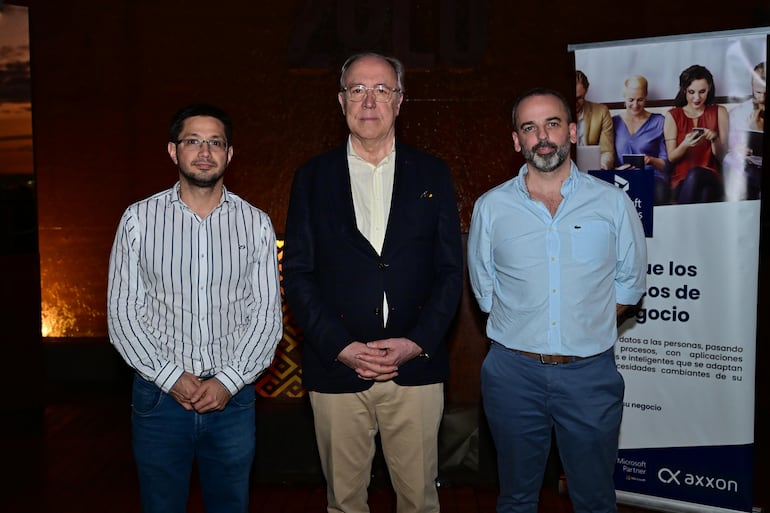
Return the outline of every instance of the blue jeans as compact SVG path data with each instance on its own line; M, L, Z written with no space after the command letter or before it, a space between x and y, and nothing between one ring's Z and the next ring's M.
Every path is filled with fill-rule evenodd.
M500 487L497 509L498 513L537 513L539 494L550 449L552 429L554 429L561 459L566 473L568 491L576 513L613 513L617 511L613 476L618 447L618 439L623 406L624 382L615 365L614 354L611 350L592 358L560 365L549 365L493 343L482 365L482 384L483 404L497 452Z
M134 455L137 465L143 513L185 513L187 506L193 462L196 458L204 505L206 513L244 513L248 512L249 478L255 452L255 392L253 386L247 386L231 399L224 410L203 414L186 410L170 396L162 391L154 384L135 374L132 395L132 439Z

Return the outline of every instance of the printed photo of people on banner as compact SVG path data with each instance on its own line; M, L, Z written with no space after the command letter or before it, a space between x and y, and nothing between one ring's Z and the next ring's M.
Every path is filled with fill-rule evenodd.
M575 61L578 132L577 163L580 168L625 189L635 203L647 236L648 255L647 292L634 319L621 325L615 358L626 385L624 414L615 477L619 502L672 511L713 512L751 512L754 435L754 393L761 182L768 139L765 123L766 66L770 28L621 41L570 45Z

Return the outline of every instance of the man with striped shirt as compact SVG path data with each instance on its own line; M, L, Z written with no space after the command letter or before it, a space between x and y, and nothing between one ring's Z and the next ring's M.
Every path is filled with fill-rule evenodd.
M108 324L110 340L135 372L132 396L132 443L138 470L142 506L144 513L186 512L192 463L197 462L206 512L248 512L249 476L255 449L254 380L271 362L282 333L282 315L274 229L267 215L223 187L223 173L233 157L232 126L229 116L219 108L199 103L181 109L172 120L168 153L178 168L179 180L172 188L129 206L121 218L110 259L108 294Z

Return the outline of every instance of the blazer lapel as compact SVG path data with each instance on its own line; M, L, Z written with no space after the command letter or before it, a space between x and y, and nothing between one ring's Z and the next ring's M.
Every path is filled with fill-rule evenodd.
M341 235L349 240L351 244L369 253L376 255L376 252L364 235L358 229L355 214L350 177L347 158L347 143L342 146L340 151L336 152L333 157L333 161L330 167L330 176L328 192L329 196L328 206L330 211L339 213L342 232Z
M408 157L408 153L403 147L396 142L396 158L393 189L390 209L383 247L383 254L387 247L396 243L406 221L405 216L410 208L408 195L411 189L410 185L415 178L413 165Z

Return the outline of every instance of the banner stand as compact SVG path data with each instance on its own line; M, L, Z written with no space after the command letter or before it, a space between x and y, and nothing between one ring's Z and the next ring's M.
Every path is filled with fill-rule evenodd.
M568 46L574 54L575 67L590 79L586 100L608 106L616 132L625 110L624 81L642 76L647 85L646 110L657 115L657 126L668 153L672 136L663 137L664 126L675 135L688 123L710 129L728 141L723 153L719 142L709 146L714 158L697 172L722 186L717 196L699 203L684 195L677 180L696 175L684 164L671 164L655 176L665 181L671 199L658 201L657 192L650 227L646 227L648 254L647 293L635 319L623 325L616 347L616 363L626 382L625 405L615 477L618 502L661 511L704 513L753 512L754 414L760 219L759 182L768 167L760 152L768 146L767 132L740 126L757 107L755 79L759 65L767 61L770 28L750 29ZM677 101L680 78L705 67L714 81L704 105L696 103L695 91L709 81L691 82ZM632 198L642 197L628 176L610 170L604 179L631 186L627 189ZM683 119L681 113L686 102L702 109L699 118ZM759 154L745 151L757 135L764 143ZM722 125L696 125L702 118L703 123L728 117L728 130ZM677 161L692 158L691 145ZM630 134L622 134L616 142L629 140Z

